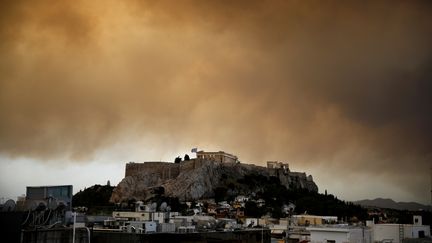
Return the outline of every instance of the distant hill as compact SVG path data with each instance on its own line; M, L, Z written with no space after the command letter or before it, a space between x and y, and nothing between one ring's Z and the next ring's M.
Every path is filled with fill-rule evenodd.
M355 201L353 203L358 205L371 207L386 208L401 210L405 210L416 211L421 210L428 211L432 211L432 207L418 203L414 202L395 202L395 201L391 199L375 198L377 199L369 200L370 199Z

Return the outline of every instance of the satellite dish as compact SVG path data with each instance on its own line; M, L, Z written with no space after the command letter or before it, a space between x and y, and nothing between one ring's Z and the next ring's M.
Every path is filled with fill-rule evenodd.
M48 209L53 210L57 208L58 204L57 200L53 198L50 198L48 201Z
M31 210L32 211L39 210L41 211L46 209L48 205L47 204L45 201L39 200L27 200L25 204L26 211L27 210Z
M145 209L144 203L141 201L137 201L135 204L135 211L138 212L144 211Z
M151 207L150 207L152 211L155 211L157 208L157 203L155 202L151 204Z
M45 210L47 207L47 206L46 202L42 202L44 201L40 202L39 203L36 209L36 210L41 211Z
M65 209L67 204L66 203L65 201L61 200L59 201L57 201L57 205L56 209L61 210Z
M16 204L14 200L10 199L6 201L3 206L2 211L5 212L14 211L16 206Z
M167 207L167 203L166 202L162 202L162 203L159 208L159 210L163 212L164 211L166 211Z
M38 204L36 201L28 200L25 202L25 206L26 210L30 210L33 211L37 208Z

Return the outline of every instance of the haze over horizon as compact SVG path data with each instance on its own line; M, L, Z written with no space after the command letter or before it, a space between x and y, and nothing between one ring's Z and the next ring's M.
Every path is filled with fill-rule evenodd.
M331 1L221 1L115 0L75 1L38 0L34 1L6 0L0 4L0 134L0 197L15 197L24 193L26 185L73 184L75 191L94 184L117 183L123 178L125 163L129 161L173 161L176 156L182 156L194 147L208 151L222 150L237 155L242 162L264 165L269 160L289 161L291 170L312 174L321 192L325 190L345 200L391 198L396 201L431 203L432 121L432 3L424 1L371 1L353 2Z

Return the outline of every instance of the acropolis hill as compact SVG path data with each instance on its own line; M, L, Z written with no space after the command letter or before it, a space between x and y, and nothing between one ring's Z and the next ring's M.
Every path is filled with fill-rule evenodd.
M278 178L280 184L288 188L299 188L317 192L318 188L314 182L311 175L307 176L305 173L297 172L291 172L287 163L275 162L271 161L267 162L267 167L258 166L251 164L240 163L235 156L222 151L218 152L210 152L198 151L197 158L179 162L181 163L161 162L127 163L126 166L125 178L120 182L114 190L110 200L117 203L132 200L141 200L146 201L159 194L164 196L175 197L186 200L191 200L214 197L214 190L219 187L230 185L235 193L240 194L248 194L252 193L248 187L241 183L243 178L248 175L259 175L268 178Z

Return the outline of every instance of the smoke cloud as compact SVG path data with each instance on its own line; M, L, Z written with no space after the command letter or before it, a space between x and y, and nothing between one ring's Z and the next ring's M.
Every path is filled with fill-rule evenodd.
M25 157L47 160L66 157L74 161L87 161L100 150L130 136L143 138L149 147L159 147L162 152L166 143L187 147L196 145L211 150L221 149L238 154L242 161L262 164L267 160L290 160L303 169L324 167L329 179L332 173L344 175L347 182L351 175L359 175L363 181L370 177L379 177L384 182L395 186L415 200L425 201L429 178L427 172L432 162L432 54L431 3L418 1L383 2L297 1L121 1L59 1L49 0L29 1L6 0L0 10L0 153L12 157Z

